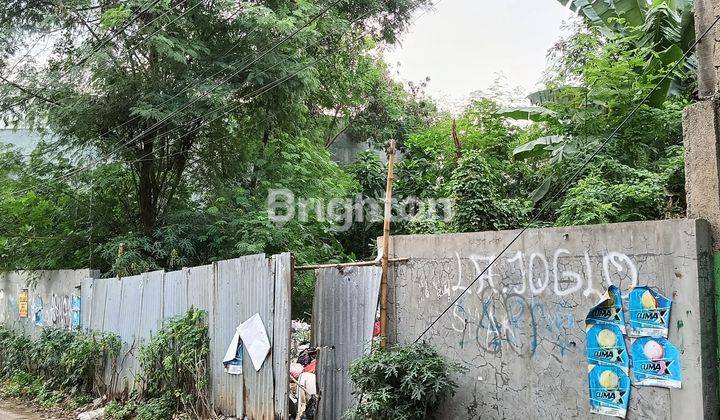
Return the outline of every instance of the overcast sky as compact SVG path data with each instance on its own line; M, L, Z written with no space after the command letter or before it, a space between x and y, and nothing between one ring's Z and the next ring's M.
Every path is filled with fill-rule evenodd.
M398 70L403 81L418 81L428 76L431 78L427 91L432 97L449 102L460 101L473 91L485 90L492 85L498 74L502 73L513 87L519 86L527 93L532 92L538 85L545 67L547 50L565 33L561 29L562 23L573 16L571 12L561 6L557 0L440 0L435 9L419 17L402 40L402 44L384 54L393 69Z

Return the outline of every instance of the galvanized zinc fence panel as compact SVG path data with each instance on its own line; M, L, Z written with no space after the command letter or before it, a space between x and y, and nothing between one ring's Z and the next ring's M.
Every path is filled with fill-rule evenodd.
M115 371L108 370L106 380L111 386L111 391L117 393L132 389L139 373L138 353L141 345L149 341L165 320L185 313L191 306L208 312L210 343L210 380L211 399L216 410L226 415L256 419L287 418L289 387L287 383L290 340L290 292L292 272L290 253L266 259L264 255L254 255L168 273L157 271L127 278L89 279L83 280L83 328L114 333L120 336L123 346ZM238 325L258 312L264 324L272 347L260 370L256 372L246 350L244 359L242 376L226 374L221 361ZM285 379L284 383L276 383L276 377Z
M293 265L291 253L285 253L273 256L275 270L275 293L274 300L275 304L273 317L274 327L272 342L273 346L273 361L275 408L278 418L287 419L289 415L289 404L288 397L290 390L288 377L290 361L290 335L285 332L291 331L291 300L293 281Z
M240 302L236 304L237 288L233 286L235 281L240 278L241 272L239 267L243 263L238 260L230 260L214 263L213 268L212 285L213 289L211 305L210 332L210 359L212 363L213 403L216 409L225 415L234 416L244 412L243 401L243 393L245 368L242 375L229 375L219 368L222 364L222 359L239 323L245 320L240 318L239 310Z
M318 388L320 395L318 419L340 419L355 402L348 374L351 363L370 351L371 347L382 271L380 267L350 267L342 269L330 268L316 270L317 277L313 308L313 340L315 346L320 347L317 369Z
M67 309L74 293L81 296L81 328L117 334L122 340L121 355L107 368L105 381L111 393L117 394L131 390L137 383L140 368L138 360L140 347L160 329L164 320L184 314L191 307L207 311L210 337L210 390L214 408L225 415L251 419L288 418L288 383L292 263L290 254L282 254L269 259L262 255L248 256L168 273L157 271L131 277L98 279L92 278L90 270L65 273L59 272L40 272L42 284L35 295L44 299L48 318L58 326L65 326L71 314ZM245 350L242 376L224 373L222 359L238 325L257 313L261 316L271 345L271 349L260 370L256 372L249 356ZM0 320L24 330L33 328L31 317L18 319L18 296L28 278L13 273L0 273ZM49 281L59 277L68 280L54 286Z
M162 319L165 320L181 315L188 309L187 298L187 272L184 268L184 270L165 273L163 285L162 306Z
M142 275L110 280L110 287L108 291L107 301L109 305L114 295L110 292L117 286L120 291L120 298L116 308L106 308L106 314L110 313L111 317L106 317L105 331L119 335L123 344L121 350L118 363L118 384L119 390L129 390L133 389L138 368L138 353L142 343L138 335L138 331L142 322L141 316L142 300Z

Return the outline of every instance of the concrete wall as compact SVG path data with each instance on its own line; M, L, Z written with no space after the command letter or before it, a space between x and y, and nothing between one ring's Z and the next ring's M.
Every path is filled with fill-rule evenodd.
M95 271L87 269L79 270L33 271L0 272L0 323L36 336L43 327L58 327L67 328L71 327L72 313L71 303L73 295L80 296L80 287L82 280L93 275ZM28 289L29 305L27 318L20 318L18 300L22 289Z
M654 286L673 300L670 339L682 352L682 390L632 386L628 418L678 419L678 420L718 418L716 338L709 228L706 222L693 220L665 221L529 230L501 258L498 262L435 326L424 338L445 356L466 366L469 370L456 378L460 386L456 395L442 410L440 418L470 419L539 418L601 418L589 414L584 318L609 284L617 285L626 294L633 284ZM517 231L394 237L390 249L394 257L410 257L411 261L397 265L390 278L391 322L390 339L402 343L412 342L510 241Z

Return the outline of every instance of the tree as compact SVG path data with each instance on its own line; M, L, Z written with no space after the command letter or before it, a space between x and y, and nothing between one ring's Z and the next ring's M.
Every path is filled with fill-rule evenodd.
M47 36L54 50L48 56L29 59L14 69L0 89L0 109L5 109L5 119L12 123L23 122L52 132L60 150L90 149L98 152L102 159L123 159L135 177L139 224L144 235L151 235L166 220L169 207L182 187L185 173L199 150L211 144L246 140L236 137L238 125L255 132L265 146L276 131L292 127L303 112L312 109L322 82L319 76L333 77L332 65L319 72L323 59L365 53L364 35L379 41L392 42L405 25L416 4L409 0L367 0L359 2L286 1L250 2L188 0L143 2L136 0L120 4L111 0L78 0L63 3L47 2L27 3L19 0L7 2L0 17L0 50L4 52L0 68L9 69L9 58L24 50L37 36ZM284 80L267 91L271 83Z

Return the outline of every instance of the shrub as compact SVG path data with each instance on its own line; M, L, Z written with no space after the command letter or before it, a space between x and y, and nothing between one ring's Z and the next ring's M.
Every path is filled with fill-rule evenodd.
M138 402L137 418L170 418L174 412L187 412L198 418L209 412L208 389L208 372L209 340L204 311L190 309L184 316L170 320L164 326L140 352L140 363L142 374L142 393L137 396Z
M5 397L22 398L33 401L43 407L55 407L62 404L65 408L78 406L88 402L93 391L105 391L94 387L95 383L103 383L102 379L107 362L116 358L120 349L120 342L118 337L106 334L57 329L44 329L36 341L22 333L0 326L0 376L4 379L0 394Z
M134 402L130 401L124 404L118 401L110 401L105 407L104 417L107 419L116 420L128 420L132 418L135 414L136 408L137 408Z
M427 344L414 344L412 345L395 347L389 350L377 350L353 363L350 372L350 377L358 393L362 395L357 406L349 413L351 417L359 419L431 419L441 403L454 394L457 385L450 376L463 370L458 364L449 363Z
M45 328L37 340L33 340L27 335L13 331L5 327L0 327L0 374L5 377L18 379L18 372L43 380L47 389L51 391L61 391L73 394L91 393L96 380L101 379L107 362L118 356L120 348L120 340L117 336L101 333Z
M502 186L508 182L498 175L498 169L493 167L480 151L469 151L460 161L457 169L452 177L451 184L454 202L454 225L458 232L474 232L518 228L528 220L528 216L533 204L527 199L513 199L503 198L507 195Z

